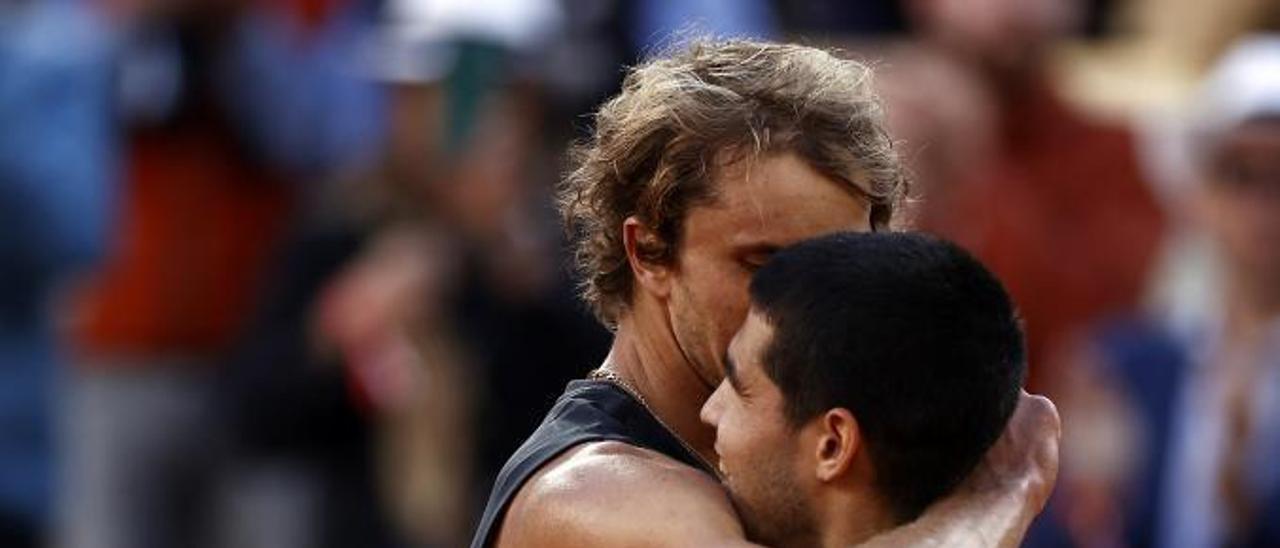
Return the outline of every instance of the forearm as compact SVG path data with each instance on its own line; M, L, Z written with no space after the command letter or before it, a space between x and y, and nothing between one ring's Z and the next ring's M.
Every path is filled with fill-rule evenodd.
M1049 498L1057 476L1058 452L1061 424L1056 408L1046 397L1023 394L1005 432L987 454L983 461L953 494L933 505L917 521L876 537L863 545L874 547L907 546L923 547L942 546L989 547L1011 548L1019 546L1030 524Z
M1011 548L1019 546L1035 513L1028 505L1027 497L1015 491L957 494L940 501L914 522L877 536L860 545L867 548L882 548L904 546L924 548L936 547Z

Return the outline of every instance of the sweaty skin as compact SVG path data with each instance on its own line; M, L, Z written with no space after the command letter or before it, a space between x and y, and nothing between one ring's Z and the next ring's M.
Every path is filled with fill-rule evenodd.
M519 493L512 503L495 546L503 547L640 546L664 547L734 547L759 546L748 541L729 500L719 483L705 474L658 453L616 442L585 443L546 465ZM1024 394L1006 432L976 472L957 493L933 506L920 520L870 539L860 546L873 548L905 546L928 547L1016 547L1047 498L1056 476L1059 417L1052 403L1044 397Z
M721 196L713 203L690 210L674 264L647 264L636 256L636 243L654 235L633 217L621 227L636 285L629 308L620 316L607 366L642 394L658 417L711 463L715 463L714 430L700 421L699 411L723 376L722 355L747 313L749 276L774 250L804 239L843 230L869 230L866 202L837 182L818 173L794 155L781 153L723 168L718 182ZM578 445L542 467L517 493L506 512L495 543L497 547L753 546L718 480L654 451L610 441ZM1056 476L1059 418L1048 399L1024 395L1008 429L973 476L953 495L928 510L918 521L872 539L863 546L1016 546L1047 498Z

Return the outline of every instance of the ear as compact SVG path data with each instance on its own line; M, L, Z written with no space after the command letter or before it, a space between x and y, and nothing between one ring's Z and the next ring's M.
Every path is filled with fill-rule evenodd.
M835 408L827 411L817 419L817 442L815 450L816 476L820 482L832 482L846 475L850 471L858 452L862 448L860 431L857 421L849 410L842 408Z
M664 246L657 233L634 216L630 216L623 222L623 240L629 264L637 284L637 288L651 294L660 299L665 299L670 295L671 271L670 266L653 261L655 253Z

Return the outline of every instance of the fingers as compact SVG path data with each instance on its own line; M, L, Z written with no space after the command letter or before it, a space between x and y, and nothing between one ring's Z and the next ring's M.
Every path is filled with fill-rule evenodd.
M1023 392L1006 436L1012 434L1013 451L1022 454L1021 460L1026 464L1024 479L1029 487L1029 502L1038 509L1043 507L1053 489L1058 473L1058 453L1061 436L1061 418L1054 403L1046 397Z
M1020 395L1019 402L1014 414L1014 418L1009 422L1012 426L1016 421L1020 424L1027 424L1030 431L1046 434L1052 434L1055 440L1060 439L1062 426L1060 415L1055 404L1047 397L1022 391Z

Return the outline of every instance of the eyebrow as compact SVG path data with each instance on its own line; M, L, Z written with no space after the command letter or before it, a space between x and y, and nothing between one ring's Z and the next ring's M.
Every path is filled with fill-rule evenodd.
M730 355L726 353L724 360L726 372L726 377L734 391L740 392L741 383L738 377L736 364Z

